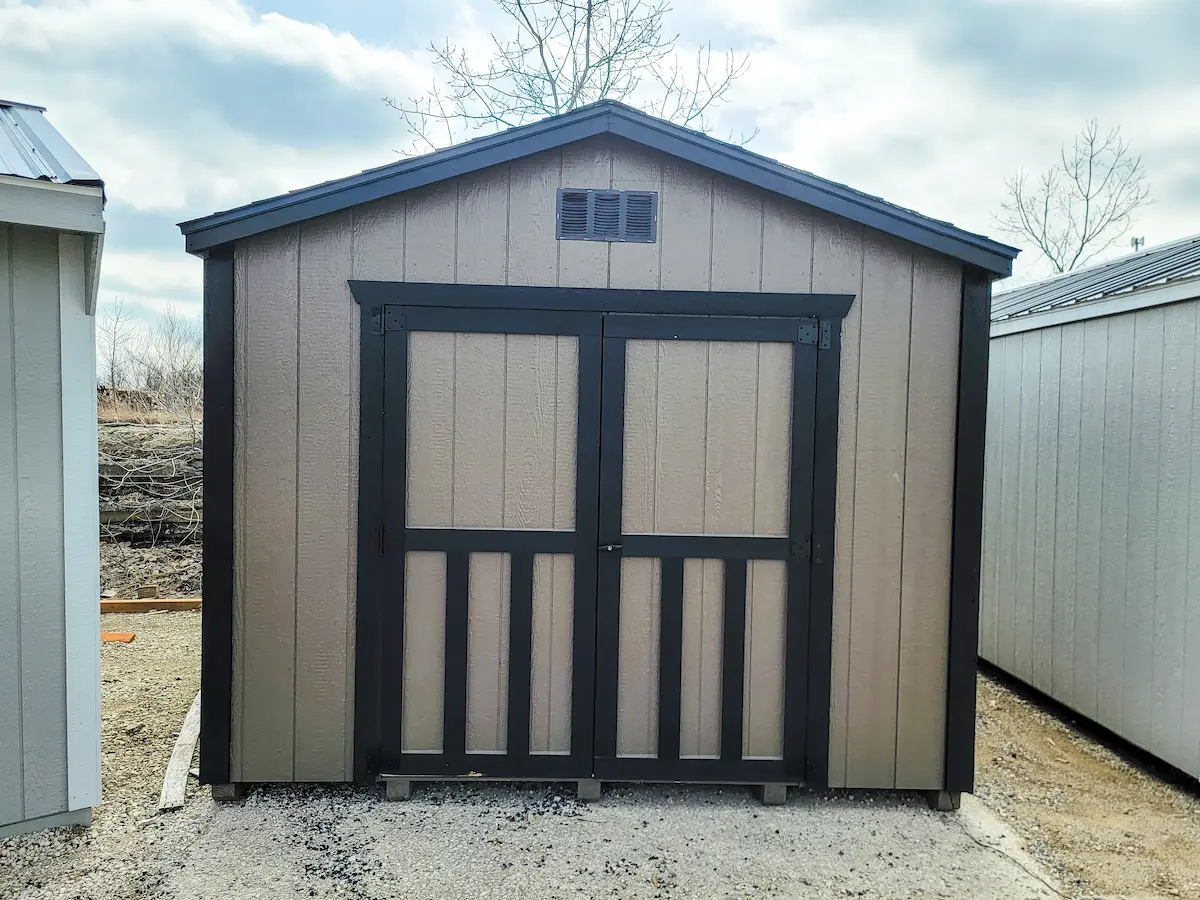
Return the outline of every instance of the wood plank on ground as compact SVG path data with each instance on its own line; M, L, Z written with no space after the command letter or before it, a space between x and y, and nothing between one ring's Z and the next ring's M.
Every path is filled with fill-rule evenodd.
M159 802L159 811L177 809L184 806L187 782L200 730L201 695L198 691L185 718L167 767Z
M153 611L183 611L201 609L202 599L194 596L189 598L158 598L136 599L100 599L100 613L139 613Z

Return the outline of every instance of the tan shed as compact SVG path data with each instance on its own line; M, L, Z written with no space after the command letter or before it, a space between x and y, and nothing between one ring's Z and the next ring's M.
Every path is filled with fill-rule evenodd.
M464 777L671 781L926 789L947 802L971 785L990 281L1010 272L1015 250L609 101L540 122L182 225L188 251L204 256L206 360L203 714L201 777L233 794L240 783Z

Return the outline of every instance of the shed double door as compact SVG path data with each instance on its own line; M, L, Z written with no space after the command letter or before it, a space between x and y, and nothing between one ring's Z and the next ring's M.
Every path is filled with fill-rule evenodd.
M625 315L560 311L385 307L384 316L382 496L378 771L384 775L716 781L804 781L808 684L809 570L818 324L812 319Z

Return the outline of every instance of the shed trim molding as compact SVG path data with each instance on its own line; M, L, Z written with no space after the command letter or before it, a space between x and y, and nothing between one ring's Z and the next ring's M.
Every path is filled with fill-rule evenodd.
M204 623L202 633L201 707L200 782L208 784L229 783L231 764L232 694L233 671L234 499L234 260L232 244L212 249L204 261L203 306L204 351L203 395L207 411L203 424L204 509L202 594L204 598Z
M975 728L984 482L991 284L988 274L968 267L963 273L959 349L959 362L950 585L950 602L944 790L954 793L974 791Z
M104 197L102 188L33 180L16 176L0 175L0 207L3 221L11 224L55 229L62 231L101 234L105 228L103 217Z
M607 99L563 114L441 150L180 224L188 252L198 254L215 246L484 169L603 134L611 134L695 164L981 268L994 277L1007 277L1019 250L819 177Z
M992 338L1098 318L1108 317L1152 307L1191 300L1200 299L1200 277L1142 289L1118 296L1094 301L1086 301L1043 312L1027 314L992 322L990 334Z

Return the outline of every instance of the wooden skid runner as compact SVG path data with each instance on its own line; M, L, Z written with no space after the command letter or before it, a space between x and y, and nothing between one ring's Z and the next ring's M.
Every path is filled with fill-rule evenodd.
M151 611L183 611L200 609L202 604L201 598L150 598L146 599L100 599L100 613L139 613Z

